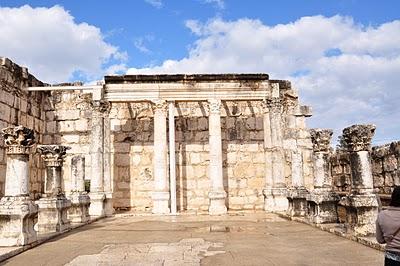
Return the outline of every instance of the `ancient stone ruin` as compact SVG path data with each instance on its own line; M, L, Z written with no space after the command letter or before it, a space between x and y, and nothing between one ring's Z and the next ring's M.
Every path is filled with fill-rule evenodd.
M309 129L306 125L306 118L312 115L310 107L301 105L296 91L289 81L269 79L268 74L156 75L105 76L104 84L84 86L80 83L51 85L43 83L7 58L0 58L0 126L2 133L0 148L0 246L26 245L35 242L40 235L59 233L99 218L113 215L115 211L130 211L136 214L152 213L156 215L179 214L195 214L224 215L237 212L276 212L286 216L303 218L311 224L333 223L356 235L372 235L380 198L385 205L393 187L400 184L399 173L400 142L370 148L375 128L373 125L354 125L343 130L343 147L334 151L331 147L332 130L326 129Z

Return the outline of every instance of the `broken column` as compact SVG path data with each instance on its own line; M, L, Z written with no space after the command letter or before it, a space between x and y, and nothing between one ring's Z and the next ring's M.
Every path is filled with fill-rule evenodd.
M89 212L90 199L85 189L85 157L81 155L78 155L71 158L71 190L68 196L71 202L71 207L68 211L68 218L71 223L84 223L88 221L90 217Z
M209 113L209 145L210 149L209 154L210 158L209 167L209 176L211 183L211 188L209 194L209 215L221 215L227 213L227 208L225 204L226 194L223 184L223 171L222 149L221 126L221 121L220 117L221 113L220 109L221 107L221 101L217 99L211 99L208 101Z
M89 193L91 204L90 202L89 212L90 216L98 217L102 217L106 215L105 211L106 207L106 195L104 191L104 175L105 171L104 156L104 119L105 113L107 113L111 105L107 102L102 100L97 100L92 102L92 120L91 143L90 147L91 163L90 193Z
M34 229L34 222L38 212L38 206L29 198L29 156L31 148L34 143L34 135L33 130L20 126L8 127L1 130L4 137L7 160L6 176L5 181L5 196L0 199L0 246L17 246L26 245L37 241L37 234Z
M45 234L64 231L70 228L70 223L67 217L67 212L71 205L71 201L66 198L62 190L61 174L63 162L68 147L60 145L39 145L37 149L43 159L46 170L45 183L45 188L43 197L35 202L39 205L38 223L37 221L38 231L41 234Z
M346 225L353 230L356 235L365 236L375 234L375 223L378 211L378 201L377 196L374 192L370 157L371 141L376 128L374 125L354 125L343 129L343 137L346 148L350 154L351 180L351 186L352 184L350 195L342 198L339 203L341 205L346 209Z
M313 189L307 197L308 213L307 218L310 222L317 223L332 223L337 222L337 203L339 199L338 195L333 191L331 171L330 170L330 143L333 131L329 129L312 129L310 131L313 144L314 178Z
M167 103L162 100L155 102L154 106L154 151L153 155L154 173L154 190L152 194L153 203L153 207L152 212L156 214L166 214L170 212L169 205L169 186L167 168L167 132L166 127L167 107Z

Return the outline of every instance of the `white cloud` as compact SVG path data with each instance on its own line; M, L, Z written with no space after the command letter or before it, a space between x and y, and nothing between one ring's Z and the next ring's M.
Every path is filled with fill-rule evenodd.
M127 73L188 73L267 72L273 79L290 79L299 90L302 102L314 106L314 115L309 121L309 126L334 128L337 136L344 127L354 123L375 123L378 127L375 142L379 143L394 139L400 139L400 123L396 122L400 113L400 45L400 20L389 22L374 27L357 24L350 18L339 16L330 17L315 16L304 17L292 23L269 26L258 20L242 19L235 21L225 21L221 19L213 19L204 24L194 20L187 21L186 26L199 38L191 47L186 58L178 60L166 60L160 65L141 69L131 68Z
M220 9L224 9L225 7L225 2L222 0L204 0L205 3L209 3L214 4Z
M162 1L160 0L145 0L145 2L151 5L156 8L160 9L163 5Z
M73 18L63 7L57 6L49 8L33 8L27 5L17 8L10 8L0 7L0 55L8 57L17 63L28 67L32 73L40 79L47 82L60 82L65 81L71 78L73 74L78 72L84 75L88 80L98 78L103 75L107 64L119 64L127 59L127 54L120 51L117 47L105 42L104 37L99 28L85 23L76 23Z

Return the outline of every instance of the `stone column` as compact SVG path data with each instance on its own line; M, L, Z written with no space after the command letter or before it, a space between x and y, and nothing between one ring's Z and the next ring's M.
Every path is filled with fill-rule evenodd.
M337 203L339 199L338 195L333 190L332 182L333 182L330 169L330 143L333 131L329 129L312 129L310 132L313 145L313 157L314 165L313 169L314 175L313 189L307 196L308 213L307 218L310 222L317 223L336 223L338 218L337 213Z
M103 168L104 174L103 178L104 182L104 187L105 197L104 208L105 216L112 216L115 212L113 205L113 188L111 172L111 128L109 116L109 112L111 108L107 108L103 114L104 118L104 164Z
M169 189L167 168L167 132L166 127L167 105L165 101L160 100L155 102L153 106L154 112L154 150L153 154L154 174L154 190L152 194L153 204L153 208L152 212L156 214L166 214L170 212L169 207Z
M264 211L273 211L275 206L275 202L272 195L273 181L272 158L272 148L271 131L270 110L270 106L266 100L262 102L263 114L263 120L264 142L264 157L265 163L264 167L265 171L264 173L265 181L265 188L263 189L264 201Z
M376 127L373 125L353 125L343 130L343 138L347 149L350 154L351 180L352 188L350 195L341 199L339 204L345 207L346 211L346 222L348 227L353 230L356 235L365 236L375 234L375 223L378 211L378 202L377 195L374 194L372 173L371 168L371 161L370 157L371 141Z
M211 99L208 101L209 113L209 145L210 149L209 153L210 157L209 170L209 175L211 183L211 189L209 193L210 204L209 205L209 215L221 215L227 213L227 208L225 204L225 200L227 195L224 189L223 182L223 170L222 149L221 126L220 110L221 106L221 101L216 99Z
M67 217L67 213L68 209L71 205L71 201L67 199L62 191L61 184L61 172L64 156L65 158L66 151L69 147L58 145L39 145L37 149L44 160L44 164L46 169L45 184L45 190L42 198L35 202L39 205L38 223L37 224L39 233L44 234L64 231L70 228L70 223Z
M272 90L272 98L268 99L270 121L271 139L271 150L270 150L272 169L272 178L273 182L271 190L267 194L265 190L264 191L265 196L271 198L269 206L270 207L269 211L273 211L280 212L288 210L287 190L284 173L285 162L283 146L282 125L282 116L283 108L281 100L279 97L279 84L271 84Z
M26 245L37 241L37 234L34 229L35 218L38 212L38 206L29 198L29 156L31 148L34 143L34 135L33 130L20 126L8 127L1 130L4 137L7 160L7 164L5 182L5 196L0 199L0 246L17 246Z
M85 157L82 155L78 155L71 158L71 191L68 197L71 201L71 207L68 211L68 218L71 223L86 223L89 219L89 211L90 199L85 189L85 180L84 182L85 174Z
M169 151L170 179L170 183L171 205L171 214L176 214L177 210L176 184L176 162L175 158L176 154L175 149L175 102L169 102Z
M90 193L89 194L91 203L90 205L89 212L90 216L95 216L100 217L105 216L105 206L106 196L104 190L104 121L104 117L105 113L109 110L109 103L104 101L92 101L92 120L91 143L90 147L91 163Z

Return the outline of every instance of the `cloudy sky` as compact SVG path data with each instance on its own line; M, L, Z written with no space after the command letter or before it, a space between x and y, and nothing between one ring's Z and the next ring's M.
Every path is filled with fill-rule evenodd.
M27 66L32 73L42 80L51 83L80 80L87 82L101 79L105 74L166 73L185 73L266 72L274 79L289 79L299 91L302 103L313 106L314 116L307 121L309 126L335 129L335 139L344 127L356 123L373 123L378 126L374 142L380 144L400 139L400 20L400 2L396 0L328 0L280 1L248 0L146 0L124 1L73 0L57 1L47 0L17 1L0 0L0 56L10 57L16 63Z

